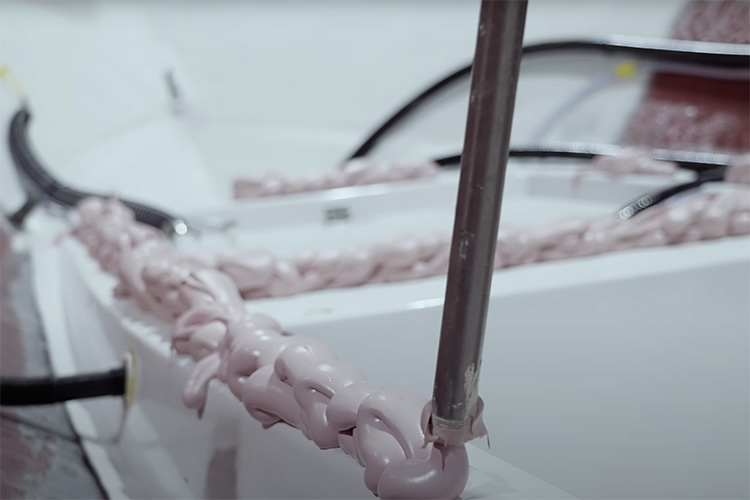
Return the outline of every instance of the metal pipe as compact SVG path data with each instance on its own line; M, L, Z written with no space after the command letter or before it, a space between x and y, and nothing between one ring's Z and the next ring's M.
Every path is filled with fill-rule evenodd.
M465 432L476 410L478 400L477 387L504 183L509 150L510 135L521 56L527 5L527 0L483 0L481 6L457 203L432 404L432 429L437 438L448 444L466 441Z

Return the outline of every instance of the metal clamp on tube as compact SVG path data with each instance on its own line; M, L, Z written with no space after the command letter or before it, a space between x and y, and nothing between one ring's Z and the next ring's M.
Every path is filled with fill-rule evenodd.
M437 440L447 445L460 445L476 436L479 429L471 427L478 423L482 405L477 391L483 341L509 147L511 128L520 63L527 6L527 0L501 1L483 0L481 7L456 211L432 404L431 432Z

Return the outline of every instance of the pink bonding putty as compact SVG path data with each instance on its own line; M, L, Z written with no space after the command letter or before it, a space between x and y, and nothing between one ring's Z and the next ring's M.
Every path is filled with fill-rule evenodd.
M597 156L591 161L589 167L582 172L599 172L617 176L634 174L639 175L673 176L679 169L679 165L673 162L653 159L649 148L627 146L620 149L617 155L611 156ZM726 171L725 181L730 183L750 185L750 154L743 154L734 156Z
M750 185L750 154L745 154L736 156L733 161L728 167L725 174L725 180L728 182L737 184Z
M384 388L370 382L353 366L338 359L330 348L317 340L293 335L284 331L276 320L267 316L248 313L235 285L225 273L210 266L210 260L183 257L170 250L165 238L151 232L149 238L134 238L142 232L127 209L113 200L84 200L79 207L80 223L73 232L103 268L112 270L118 256L123 266L116 269L122 280L118 288L120 294L133 295L141 308L173 323L172 347L177 353L189 355L197 362L183 392L183 402L202 413L210 381L217 379L224 382L252 416L266 426L284 423L298 428L321 448L340 448L365 468L365 485L380 498L457 498L465 488L469 472L468 458L464 444L448 446L432 440L422 422L423 410L429 401L415 394ZM128 237L112 238L110 228L117 225Z
M600 155L595 157L583 171L607 173L614 176L629 175L646 175L669 176L673 175L679 170L679 166L673 162L654 159L649 149L640 147L624 146L619 149L616 155Z
M338 360L330 348L316 340L292 335L283 331L276 321L266 316L244 313L217 304L190 311L176 321L174 337L179 339L179 352L192 352L194 341L204 350L206 337L215 338L217 328L221 328L224 335L213 352L200 359L182 394L187 406L201 410L206 400L208 384L215 379L221 380L244 405L248 412L265 426L284 423L298 428L321 449L340 448L365 468L365 485L382 498L454 498L461 494L468 477L468 461L464 446L444 446L430 441L422 426L422 413L427 401L413 394L383 388L369 381L351 364Z
M439 167L436 163L428 161L405 163L378 163L368 158L357 158L348 162L340 171L326 172L295 178L276 173L268 173L253 177L235 179L233 186L233 198L240 199L279 196L345 187L423 179L434 177L439 173ZM674 176L680 169L678 163L654 159L649 148L630 146L622 146L615 155L599 155L594 157L586 167L582 167L572 180L574 188L578 186L582 178L591 173L600 173L617 177L627 175ZM738 155L735 159L735 163L728 169L727 182L750 184L750 168L741 167L748 164L750 155Z
M358 158L349 161L341 170L315 174L301 177L290 177L273 172L256 176L236 179L233 184L233 198L240 199L280 196L345 187L423 179L434 177L439 173L440 167L432 161L389 163L380 163L367 158ZM581 177L592 172L604 173L616 176L629 175L643 175L672 176L679 170L679 166L673 162L657 160L653 158L649 149L639 147L625 146L620 149L616 155L598 155L572 179L576 186Z
M618 217L596 220L574 217L556 220L538 227L522 228L506 225L500 225L494 265L496 269L553 260L568 259L636 248L672 245L693 241L750 234L748 190L739 188L725 193L699 193L679 200L672 204L657 206L637 217L627 220ZM314 290L407 280L439 275L447 273L451 239L449 235L429 233L421 235L405 235L382 244L280 257L264 251L252 250L216 257L216 268L230 276L244 298L254 298L291 295Z
M649 149L641 147L622 146L615 155L599 155L594 157L587 166L581 167L572 179L572 190L577 190L582 179L590 174L597 173L617 177L628 175L640 175L670 177L676 175L680 168L676 163L669 161L663 161L654 159Z
M252 416L268 427L281 422L298 428L322 449L339 447L365 468L365 485L380 498L455 498L462 492L468 477L468 459L463 444L449 446L437 441L429 428L429 402L416 395L383 388L366 380L354 366L337 359L329 347L315 340L289 334L271 317L247 312L241 296L287 295L312 289L419 278L446 272L450 241L446 235L427 234L363 248L304 254L286 260L258 250L210 259L178 255L162 234L136 222L131 212L115 200L86 199L78 206L79 224L72 232L106 271L120 277L115 294L133 297L140 308L174 324L172 346L177 353L191 356L197 363L182 393L185 405L202 412L211 380L224 382ZM496 268L599 254L610 251L678 244L687 242L750 234L750 190L739 188L728 192L695 194L668 205L660 205L626 221L615 217L597 221L571 217L535 228L500 227L495 262ZM485 435L480 405L465 440ZM735 172L747 172L746 162L737 162Z
M255 177L241 178L234 181L233 186L234 199L267 197L293 194L345 187L397 182L430 178L437 176L439 169L438 165L430 161L389 163L378 163L366 158L359 158L347 162L341 170L328 172L302 177L294 178L275 173L268 173Z

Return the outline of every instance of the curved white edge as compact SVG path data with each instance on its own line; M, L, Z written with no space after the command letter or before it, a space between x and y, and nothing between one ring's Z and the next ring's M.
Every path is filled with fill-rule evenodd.
M31 232L27 235L29 251L32 263L31 270L31 280L44 333L46 337L51 368L55 375L73 374L77 371L66 327L65 314L61 299L61 292L64 288L59 271L60 254L54 239L66 228L60 221L45 217L35 217L30 221L35 225L39 225L41 230ZM128 498L121 479L104 446L86 439L80 439L83 449L109 498ZM65 406L74 429L79 436L93 436L97 431L87 412L76 402L68 402Z

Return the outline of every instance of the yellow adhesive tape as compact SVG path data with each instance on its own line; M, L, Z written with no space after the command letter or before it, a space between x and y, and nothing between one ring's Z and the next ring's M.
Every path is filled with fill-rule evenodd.
M633 61L627 61L617 65L614 70L614 72L617 78L624 79L631 78L637 74L637 64Z
M0 65L0 78L6 80L10 86L17 95L23 99L25 99L27 95L22 85L18 79L15 75L11 70L9 66L5 65Z

